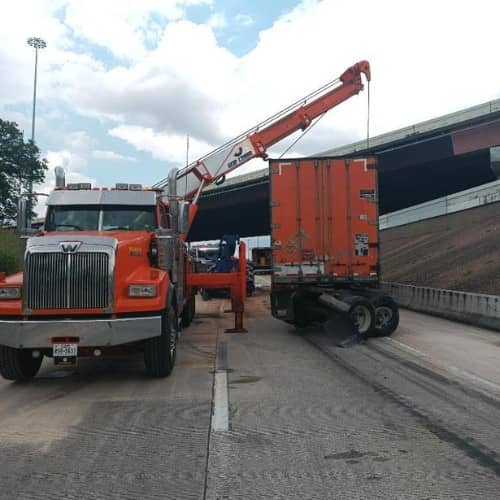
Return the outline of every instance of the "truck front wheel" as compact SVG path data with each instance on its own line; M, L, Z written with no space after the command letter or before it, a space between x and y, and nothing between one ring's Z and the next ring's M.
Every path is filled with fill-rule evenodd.
M162 315L162 331L160 336L149 339L145 341L144 352L144 359L147 374L153 377L160 378L169 376L174 366L176 357L176 349L178 333L178 322L176 310L172 307Z
M0 346L0 373L2 377L8 380L23 381L31 379L38 373L44 356L40 353L38 357L33 357L31 349L17 349L5 346Z

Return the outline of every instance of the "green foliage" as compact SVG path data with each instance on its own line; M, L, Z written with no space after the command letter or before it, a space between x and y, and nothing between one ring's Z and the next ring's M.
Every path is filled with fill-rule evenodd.
M16 220L17 210L17 204L19 197L29 191L29 186L41 183L44 179L47 168L46 160L40 158L41 154L37 146L30 140L25 142L23 136L16 123L2 120L0 118L0 226L12 223ZM33 198L32 207L37 202Z
M14 230L4 229L0 229L0 272L6 272L7 274L11 274L19 270L19 262L18 258L20 250L20 242L18 237Z
M14 273L18 271L18 260L16 255L0 250L0 272L5 272L9 275Z

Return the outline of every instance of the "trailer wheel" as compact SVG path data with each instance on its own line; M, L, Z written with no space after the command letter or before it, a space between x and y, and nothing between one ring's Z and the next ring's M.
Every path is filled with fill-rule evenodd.
M375 322L371 334L373 336L390 336L395 331L399 324L399 309L397 304L390 296L378 296L371 301L375 309Z
M42 354L36 358L33 358L31 349L17 349L5 346L0 346L0 373L2 377L8 380L25 381L34 377L39 371L43 358Z
M178 333L178 320L176 310L172 307L162 315L161 327L162 331L160 336L145 340L144 353L144 360L147 374L153 377L160 378L169 376L174 366L176 357L176 349Z
M351 306L348 312L348 314L357 330L362 335L368 335L373 328L375 321L375 308L369 301L362 297L354 296L342 299Z

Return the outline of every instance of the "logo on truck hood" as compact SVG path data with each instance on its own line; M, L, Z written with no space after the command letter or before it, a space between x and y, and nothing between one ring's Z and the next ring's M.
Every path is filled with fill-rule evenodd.
M67 241L63 242L60 242L59 245L63 253L76 253L81 245L81 242L77 241Z

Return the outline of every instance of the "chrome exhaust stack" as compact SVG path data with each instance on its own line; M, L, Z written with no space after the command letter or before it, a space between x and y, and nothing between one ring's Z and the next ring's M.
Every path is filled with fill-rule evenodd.
M66 187L65 178L65 171L63 167L58 166L54 168L55 178L55 188L58 189L62 189Z

